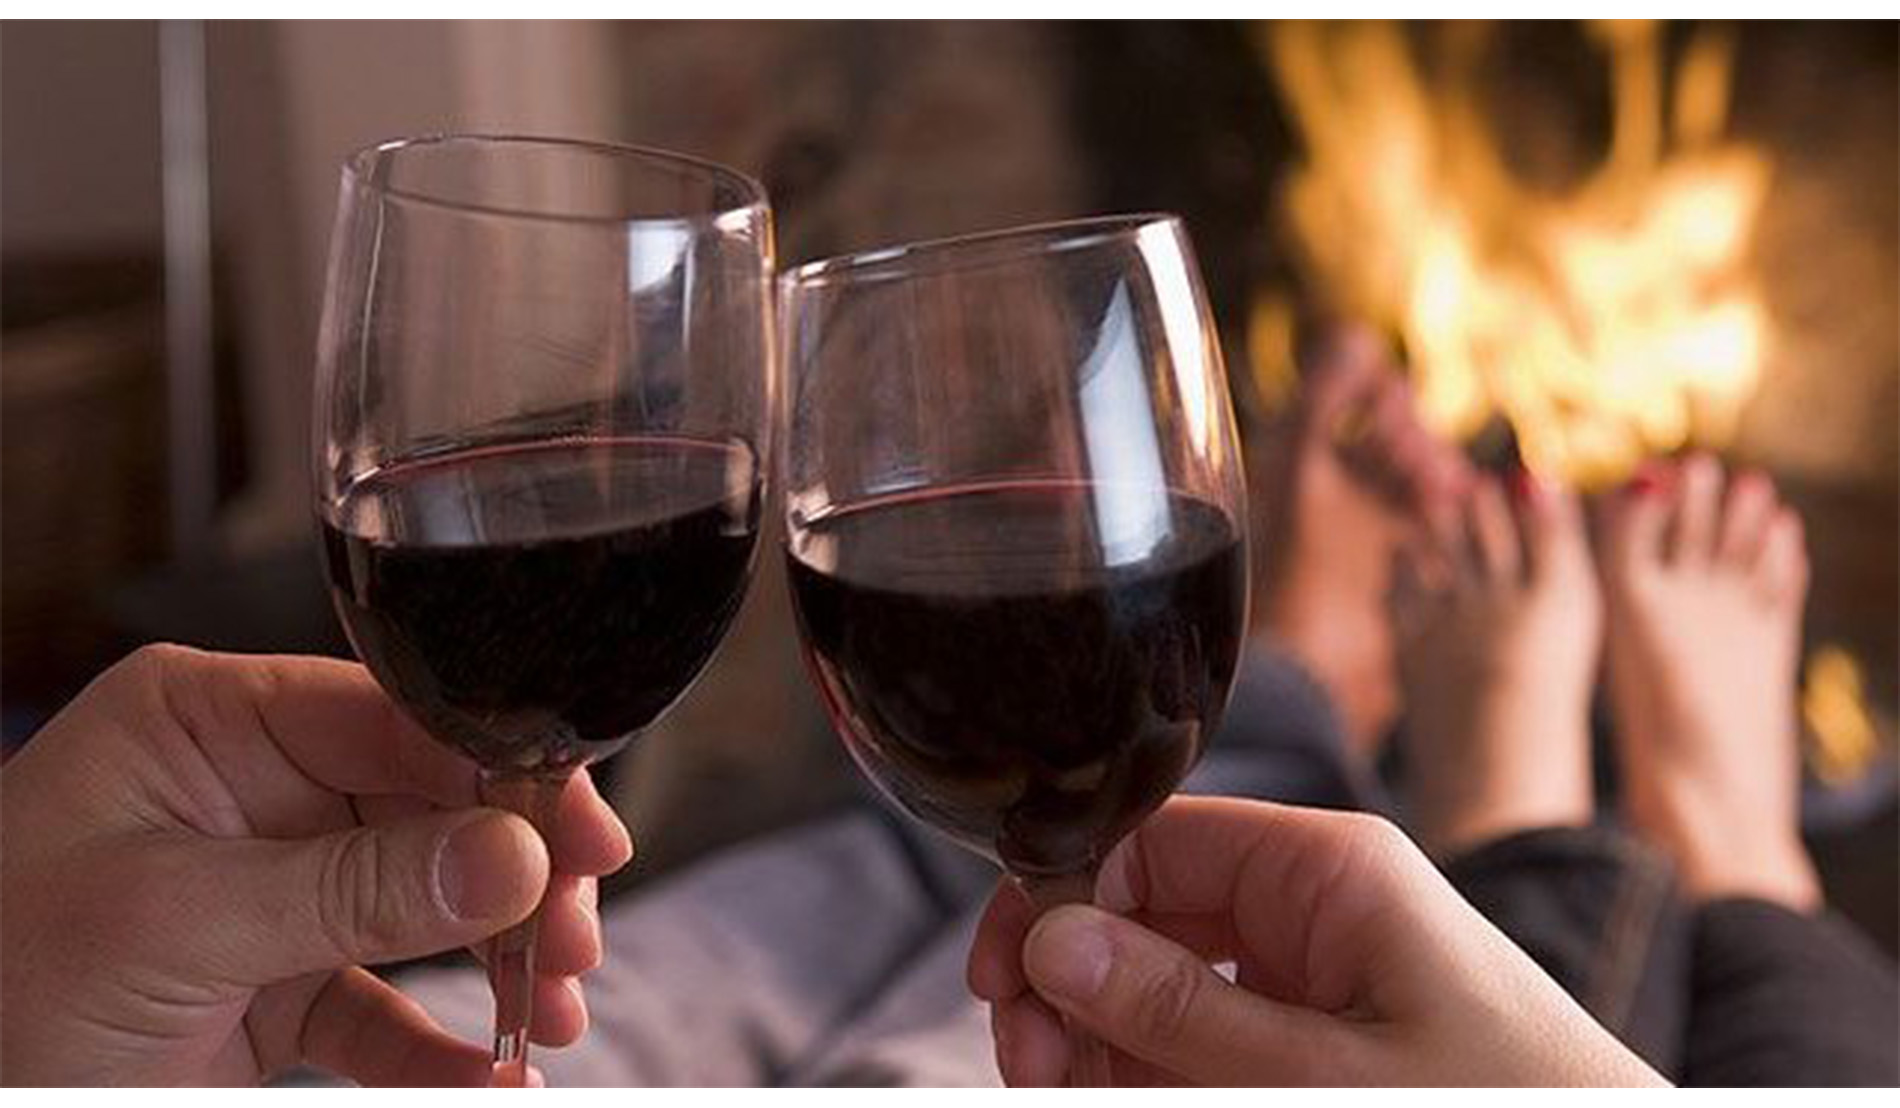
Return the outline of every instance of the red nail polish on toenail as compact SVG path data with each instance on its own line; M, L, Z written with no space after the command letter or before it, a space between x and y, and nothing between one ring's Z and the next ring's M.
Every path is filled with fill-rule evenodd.
M1630 494L1640 496L1650 495L1665 490L1672 475L1672 471L1668 463L1660 460L1652 460L1643 464L1628 482L1627 489Z

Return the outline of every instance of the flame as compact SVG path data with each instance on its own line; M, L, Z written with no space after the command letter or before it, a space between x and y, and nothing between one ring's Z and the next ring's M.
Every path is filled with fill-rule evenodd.
M1428 81L1394 25L1286 23L1266 29L1262 44L1308 154L1281 196L1309 278L1340 309L1404 337L1424 418L1448 436L1468 438L1495 415L1510 421L1526 464L1542 474L1592 486L1618 480L1649 454L1727 442L1758 377L1769 335L1761 290L1746 262L1751 232L1768 186L1769 161L1756 149L1724 138L1733 56L1732 38L1703 32L1679 59L1665 120L1662 51L1654 23L1634 21L1590 25L1591 39L1609 54L1614 113L1611 145L1602 162L1573 193L1556 199L1532 189L1511 171L1481 111L1472 73L1484 28L1459 24L1445 30L1446 59ZM1289 310L1282 300L1256 307L1255 360L1268 396L1282 389L1264 353L1281 346Z
M1841 785L1858 779L1881 753L1880 729L1869 709L1862 672L1854 657L1841 647L1830 645L1817 649L1807 662L1801 707L1808 737L1803 754L1815 776L1828 785Z

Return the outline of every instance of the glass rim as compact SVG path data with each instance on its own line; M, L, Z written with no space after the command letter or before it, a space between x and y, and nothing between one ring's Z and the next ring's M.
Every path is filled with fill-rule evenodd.
M614 226L668 226L718 224L736 214L769 211L769 197L762 183L748 174L716 161L661 148L613 142L538 135L443 132L381 140L355 149L344 159L342 173L347 186L413 205L469 215L581 225ZM651 215L597 214L466 202L373 181L367 173L380 160L409 151L452 146L542 148L664 166L699 174L736 191L744 202L724 206L708 205L704 211Z
M887 280L915 274L953 271L1030 255L1061 253L1134 238L1147 229L1162 226L1179 230L1184 226L1179 214L1157 210L1046 221L864 250L806 262L784 271L780 278L786 288L819 287L838 279L862 282ZM1021 249L1023 244L1033 244L1029 250Z

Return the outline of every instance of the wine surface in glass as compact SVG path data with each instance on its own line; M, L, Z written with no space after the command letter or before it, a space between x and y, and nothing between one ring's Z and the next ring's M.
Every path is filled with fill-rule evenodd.
M827 515L796 531L788 553L790 579L807 653L833 718L860 766L907 811L1024 876L1064 876L1085 871L1171 793L1195 762L1224 709L1244 628L1247 571L1240 536L1226 512L1180 493L1145 493L1145 522L1129 540L1102 534L1104 499L1117 493L1080 482L1039 482L940 489L878 498Z
M752 453L744 444L678 437L566 438L440 451L379 468L351 485L321 525L334 604L362 660L428 731L496 773L557 774L611 753L670 706L700 672L739 606L757 540L759 477Z

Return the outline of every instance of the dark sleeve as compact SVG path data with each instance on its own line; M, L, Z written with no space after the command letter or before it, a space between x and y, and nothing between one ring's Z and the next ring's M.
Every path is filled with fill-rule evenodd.
M1326 689L1288 652L1256 638L1243 653L1232 696L1222 724L1199 767L1184 785L1184 792L1240 796L1331 808L1388 811L1390 806L1374 775L1357 770L1348 756L1339 717Z
M1628 836L1607 828L1551 828L1518 833L1478 847L1445 863L1446 876L1475 907L1528 954L1606 1028L1663 1075L1675 1078L1681 1071L1688 997L1691 920L1676 895L1671 869L1661 857Z
M1887 1086L1900 1084L1900 991L1895 965L1849 925L1830 914L1808 915L1759 900L1734 899L1708 903L1696 914L1691 1005L1685 1072L1686 1083L1709 1086Z

